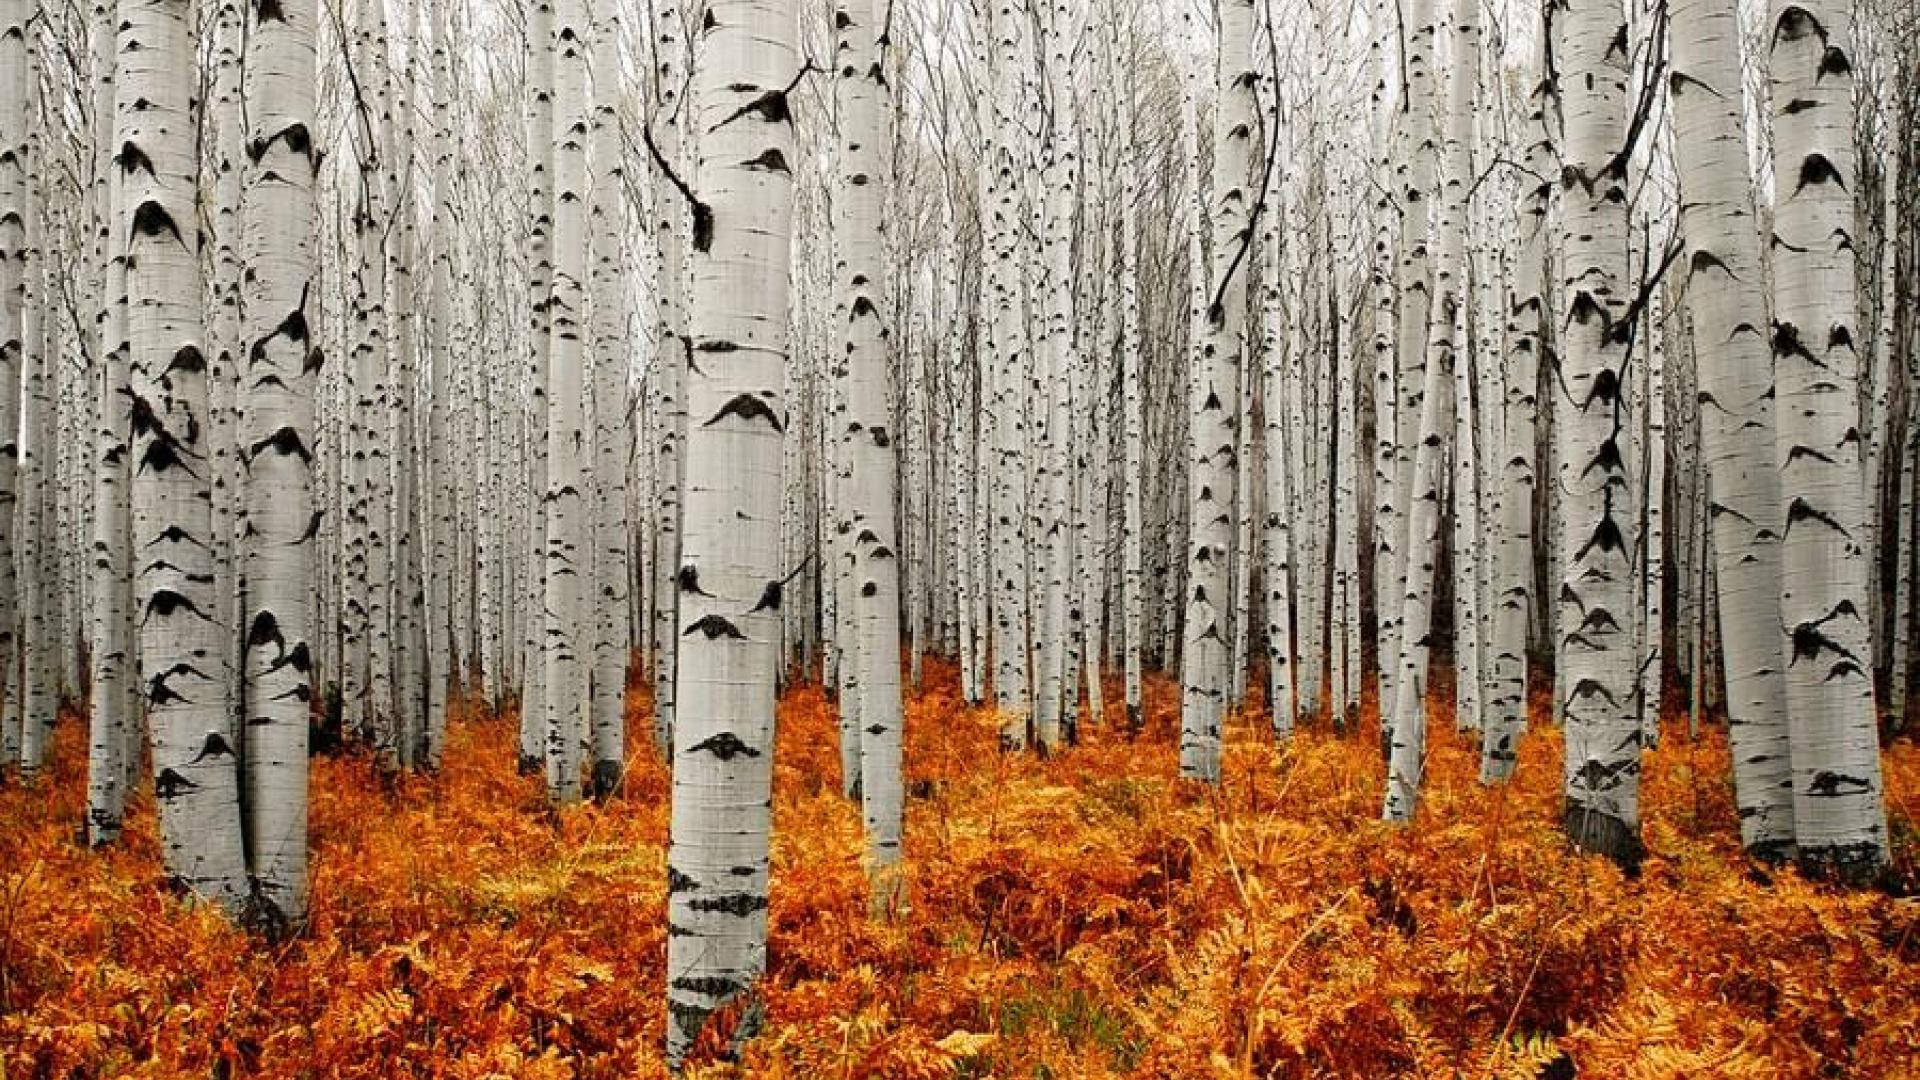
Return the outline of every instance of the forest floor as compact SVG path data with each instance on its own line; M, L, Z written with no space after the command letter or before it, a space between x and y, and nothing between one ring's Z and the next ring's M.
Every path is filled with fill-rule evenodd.
M1646 862L1637 880L1568 849L1559 830L1559 737L1543 724L1525 741L1515 784L1483 790L1468 741L1438 722L1421 818L1408 830L1377 824L1382 768L1373 731L1341 736L1314 726L1279 750L1250 716L1231 726L1222 788L1197 791L1175 775L1176 688L1150 681L1145 729L1134 741L1109 727L1049 760L998 754L993 714L960 706L953 669L935 663L908 708L910 914L889 925L868 918L858 808L840 798L832 712L816 688L795 688L781 701L766 1026L740 1066L700 1064L693 1075L828 1078L1311 1077L1920 1077L1920 903L1911 896L1920 850L1920 750L1903 741L1885 756L1899 868L1887 887L1844 893L1739 858L1724 738L1672 725L1644 771ZM151 800L137 807L124 850L92 855L73 841L84 801L85 732L64 723L50 784L0 791L0 1077L661 1077L667 772L646 753L633 764L624 798L550 814L534 779L515 776L512 719L463 714L452 727L444 771L385 789L361 754L316 759L312 768L313 918L304 938L267 947L161 889ZM648 732L644 693L630 699L630 730Z

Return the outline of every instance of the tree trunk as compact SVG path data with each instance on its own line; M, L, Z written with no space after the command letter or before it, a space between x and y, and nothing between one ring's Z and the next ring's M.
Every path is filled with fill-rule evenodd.
M657 651L654 672L655 706L654 733L659 752L670 757L676 709L676 668L679 645L679 558L687 431L686 388L689 361L684 310L686 202L663 175L654 192L656 245L659 253L656 345L655 408L660 430L655 452L658 493L655 520L656 563L654 616ZM683 170L681 85L684 79L681 11L675 0L662 0L656 18L656 83L660 97L652 130L657 154L672 170Z
M132 532L138 575L141 674L152 731L154 773L165 867L174 881L238 917L249 895L240 816L238 762L229 706L228 673L222 667L227 630L214 620L220 604L214 585L211 531L207 365L203 347L194 172L194 39L185 8L168 0L124 0L121 6L116 107L124 199L122 233L126 240L132 456Z
M246 266L241 448L246 480L246 521L241 553L247 600L243 695L247 832L258 919L271 931L284 932L304 921L306 901L308 742L313 666L310 642L316 620L310 604L318 513L312 491L316 388L321 357L310 332L321 316L316 297L319 262L312 226L320 156L311 136L318 89L315 52L319 10L316 0L285 0L265 13L250 5L245 71L249 156L242 244Z
M0 696L17 691L19 660L19 615L13 534L18 504L19 406L24 337L26 219L28 144L32 79L27 46L27 22L32 14L31 0L0 0ZM17 713L0 707L0 770L18 765L21 731Z
M1773 352L1778 423L1776 456L1785 508L1781 547L1781 624L1785 628L1786 696L1792 764L1794 824L1801 863L1809 869L1863 881L1887 862L1887 843L1869 651L1867 560L1862 547L1866 520L1857 414L1859 359L1855 346L1854 165L1852 44L1848 6L1821 0L1773 4L1771 50L1774 156L1776 182Z
M1180 751L1182 776L1215 784L1220 780L1221 735L1230 692L1229 562L1233 531L1235 429L1238 419L1238 367L1244 344L1254 205L1259 181L1250 144L1255 115L1253 60L1254 14L1252 0L1225 0L1221 6L1216 75L1220 103L1216 111L1212 263L1204 316L1205 342L1189 382L1191 473L1189 496L1190 533L1182 661L1183 691Z
M794 7L751 0L716 0L709 7L693 94L703 138L694 178L690 339L698 364L690 368L687 499L682 563L678 700L686 705L675 732L669 880L667 1058L678 1068L714 1011L744 995L749 999L730 1040L736 1046L756 1030L761 1012L753 985L765 971L770 810L781 569L778 564L784 369L788 351L787 314L794 136L786 94L800 68Z
M896 465L888 389L888 321L885 199L882 151L885 128L883 106L887 99L884 52L872 0L839 0L835 13L838 76L835 85L841 146L836 161L843 179L835 204L836 267L846 299L838 346L843 359L850 483L847 487L854 588L845 637L856 644L850 659L858 665L860 788L876 911L889 912L897 900L904 798L901 769L901 712L898 543L895 534Z
M591 131L593 180L588 212L592 262L588 282L593 380L593 497L595 627L591 679L591 786L595 797L608 797L619 787L625 760L624 704L629 653L627 625L627 486L623 460L629 442L623 241L626 230L625 201L622 185L626 176L617 110L621 97L619 54L619 5L611 0L594 0L592 66L594 101Z
M1637 515L1628 463L1631 459L1629 360L1635 320L1628 293L1626 106L1627 54L1623 12L1616 0L1571 0L1549 11L1549 39L1559 83L1551 88L1565 122L1562 159L1564 275L1561 304L1564 345L1556 385L1564 412L1554 418L1556 464L1565 545L1559 595L1558 674L1565 731L1565 826L1576 846L1631 866L1640 858L1638 795L1641 741L1636 711L1638 596L1635 586Z

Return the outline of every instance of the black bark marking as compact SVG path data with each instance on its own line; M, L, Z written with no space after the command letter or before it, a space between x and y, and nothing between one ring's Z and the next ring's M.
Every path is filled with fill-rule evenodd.
M757 604L751 609L750 614L764 610L779 610L781 606L783 597L783 583L779 581L768 582Z
M1790 666L1803 659L1818 660L1822 652L1831 652L1840 657L1857 663L1858 657L1826 635L1819 627L1827 620L1804 622L1795 626L1791 634L1792 652L1788 662Z
M150 176L157 175L152 159L132 140L123 143L118 159L124 175L130 175L138 169L144 169Z
M179 227L168 212L156 201L148 200L137 207L133 216L132 227L135 234L150 237L156 237L166 232L171 232L176 242L181 243L184 247L184 239Z
M698 568L692 564L687 564L682 566L676 576L676 584L679 591L687 594L703 596L711 596L700 587Z
M261 611L256 616L249 629L246 646L250 649L260 648L268 644L273 644L284 650L286 641L278 627L276 617L270 611Z
M1830 516L1812 507L1804 498L1796 497L1788 507L1787 524L1784 536L1791 533L1792 528L1797 524L1804 521L1816 521L1826 525L1844 537L1851 538L1851 534Z
M778 433L785 429L778 416L770 405L756 394L738 394L729 401L711 418L702 426L711 427L730 415L737 416L746 421L763 420Z
M209 759L216 759L235 756L231 746L222 734L215 732L208 734L202 748L188 764L197 764Z
M165 768L158 774L155 785L156 797L162 800L169 800L193 790L197 790L200 786L170 768Z
M1843 191L1847 190L1844 179L1828 158L1817 152L1807 156L1801 164L1795 189L1796 196L1810 185L1834 183Z
M754 158L741 163L741 167L760 171L775 172L791 175L791 170L784 156L777 147L770 147Z
M1812 797L1836 797L1868 793L1872 790L1872 784L1868 779L1821 770L1816 773L1808 788L1807 794ZM1846 786L1852 785L1852 790L1841 790Z
M692 215L692 240L694 251L705 254L710 251L713 237L714 223L712 209L706 203L695 200L691 203Z
M257 165L266 155L276 142L284 142L291 153L302 156L309 156L311 140L307 127L303 123L295 122L265 138L256 138L248 143L246 151L251 162ZM263 6L269 5L278 10L278 0L259 0Z
M1772 349L1775 357L1797 356L1820 367L1825 366L1802 344L1798 328L1792 323L1776 321L1773 326Z
M753 758L761 756L762 752L748 745L732 732L721 732L687 749L685 753L708 752L723 761L729 761L738 756Z
M165 618L183 612L204 618L205 616L197 607L191 599L176 591L167 589L157 589L150 597L147 606L147 614Z
M739 640L746 640L746 636L730 621L722 616L716 614L706 616L692 624L683 633L683 637L698 633L704 634L708 640L716 640L724 637Z
M313 459L297 431L292 426L284 426L266 438L255 442L249 449L249 459L266 449L271 449L281 456L297 456L309 464Z
M303 343L308 342L310 332L308 322L303 310L298 309L289 313L272 332L254 343L250 350L250 361L258 362L264 359L267 345L277 337L286 337L290 342Z
M767 909L768 902L765 896L742 892L706 899L691 900L688 905L690 910L701 912L717 912L729 914L738 917L744 917L753 912Z
M683 976L673 979L672 984L675 989L723 1000L730 997L741 989L743 985L739 980L721 976Z

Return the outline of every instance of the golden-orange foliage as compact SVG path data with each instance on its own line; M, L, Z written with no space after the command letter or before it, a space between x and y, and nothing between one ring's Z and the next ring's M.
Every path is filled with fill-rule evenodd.
M1879 891L1841 892L1752 867L1737 856L1724 739L1675 733L1647 761L1644 792L1648 857L1639 880L1569 851L1558 831L1559 741L1544 729L1527 740L1514 786L1480 789L1471 750L1439 716L1421 820L1405 831L1377 824L1381 769L1374 734L1308 731L1278 750L1250 718L1233 726L1221 790L1195 790L1175 778L1173 687L1150 683L1146 731L1136 741L1104 729L1052 760L999 756L993 716L960 707L952 668L929 663L929 688L908 704L912 911L891 926L868 919L858 811L839 797L832 711L817 689L797 688L781 703L767 1027L741 1066L698 1065L695 1074L779 1077L1900 1077L1920 1074L1920 904ZM124 850L89 854L72 840L83 800L84 738L76 722L64 726L50 783L0 792L0 1077L661 1077L666 772L645 752L635 759L623 799L553 815L534 780L515 776L512 719L464 713L453 727L444 772L383 791L364 756L313 763L314 918L305 938L268 948L160 889L151 805L137 808ZM1887 755L1892 820L1910 880L1920 802L1920 752L1903 743ZM631 729L643 741L647 701L634 695Z

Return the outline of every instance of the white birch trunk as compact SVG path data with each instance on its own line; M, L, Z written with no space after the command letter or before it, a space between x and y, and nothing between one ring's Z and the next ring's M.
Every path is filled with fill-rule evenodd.
M248 160L241 248L249 272L245 277L240 426L247 524L240 550L247 608L242 688L247 836L256 908L253 915L264 928L279 935L299 926L305 917L309 706L313 689L312 636L317 618L310 605L319 514L312 491L316 392L321 355L310 333L321 316L316 299L319 262L313 229L319 155L311 134L316 108L316 38L320 8L314 0L283 0L274 8L249 7L245 72Z
M1123 95L1119 276L1120 306L1120 350L1123 442L1121 592L1125 708L1128 732L1139 732L1143 722L1143 662L1145 618L1142 497L1145 480L1144 401L1144 374L1142 370L1139 279L1139 222L1137 206L1140 197L1141 171L1134 135L1135 103L1131 85Z
M1016 163L1023 141L1016 127L1021 67L1027 46L1022 26L1026 13L1009 0L997 0L993 21L993 184L990 196L990 267L984 282L991 311L992 392L990 410L994 435L990 484L993 592L992 612L995 701L1002 715L1001 748L1022 749L1027 745L1029 712L1032 701L1029 667L1027 579L1028 573L1026 486L1028 428L1020 373L1028 359L1022 297L1019 218L1023 204L1019 179L1027 171Z
M521 594L528 609L519 615L521 664L520 769L529 773L541 770L549 752L550 716L546 702L548 637L553 631L547 595L549 536L547 503L550 442L548 380L552 375L554 246L552 236L556 205L552 173L554 161L553 115L554 61L552 0L535 0L528 6L526 30L527 148L529 179L528 275L530 318L528 382L526 519L532 559L526 563Z
M889 318L883 149L887 94L884 51L873 0L840 0L835 9L841 184L835 206L837 288L847 296L838 344L844 371L851 563L853 570L847 640L856 643L849 658L858 666L860 789L876 911L890 911L898 898L902 819L899 548L895 524L897 472L888 388Z
M33 11L29 0L0 0L0 696L17 692L19 661L19 613L13 529L18 506L19 406L24 339L26 216L28 173L28 134L32 80L27 43L27 22ZM17 712L0 707L0 770L17 765L22 737Z
M140 617L141 675L151 727L163 857L169 878L234 915L240 915L249 893L242 841L238 765L229 701L225 629L214 620L219 604L213 577L207 408L207 368L198 282L199 251L194 184L194 39L184 8L167 0L122 0L116 106L124 198L121 231L126 243L132 456L132 526Z
M1295 698L1295 652L1293 636L1292 536L1293 504L1289 488L1293 473L1288 463L1289 442L1283 371L1286 357L1281 344L1282 303L1280 214L1271 207L1260 223L1262 281L1260 311L1264 439L1264 507L1263 532L1266 638L1270 721L1276 739L1284 740L1292 734L1299 711ZM1268 137L1279 139L1277 128Z
M1637 514L1628 464L1632 448L1629 358L1633 330L1629 296L1625 172L1627 54L1623 12L1616 0L1575 0L1550 12L1549 34L1559 73L1558 102L1566 122L1562 151L1563 227L1562 350L1556 386L1564 412L1554 417L1556 463L1565 545L1559 599L1558 673L1565 730L1566 828L1576 846L1632 866L1640 856L1638 791L1642 743L1636 714L1638 595L1635 585Z
M1528 701L1528 658L1534 609L1536 545L1534 515L1538 472L1536 460L1539 371L1543 360L1553 367L1553 358L1546 356L1547 271L1552 185L1549 178L1557 153L1547 111L1551 100L1545 73L1548 54L1543 28L1536 64L1541 70L1540 89L1528 100L1522 159L1525 169L1512 224L1517 251L1506 288L1505 393L1500 406L1504 440L1495 506L1498 534L1494 572L1497 601L1490 645L1492 668L1488 718L1482 733L1481 782L1489 785L1510 779L1517 760L1518 743L1526 728Z
M1392 729L1402 716L1393 705L1404 698L1397 684L1408 657L1407 631L1402 622L1409 568L1416 555L1405 548L1419 492L1412 487L1423 417L1432 303L1432 270L1428 248L1434 202L1438 193L1439 148L1435 118L1434 51L1437 35L1436 0L1412 0L1401 24L1403 92L1392 133L1393 188L1399 202L1394 270L1393 356L1398 396L1393 414L1391 486L1396 498L1381 505L1387 548L1384 554L1390 588L1382 592L1380 614L1383 738L1390 744L1396 737Z
M679 553L687 430L686 391L688 352L684 306L687 203L662 175L655 191L655 242L659 255L657 310L659 321L655 334L655 404L660 429L656 446L657 504L655 510L656 546L653 613L657 651L654 672L655 706L654 735L659 752L670 754L676 707L676 661L679 644ZM662 0L656 15L656 83L660 97L652 129L657 154L675 171L683 170L681 91L685 77L680 6L675 0Z
M585 404L585 281L588 258L585 213L587 177L586 144L591 116L584 0L560 0L554 5L552 126L554 219L553 240L554 264L549 309L551 339L547 355L547 397L544 577L545 755L548 800L559 806L581 797L581 737L589 698L580 629L585 625L583 585L591 576L586 498L588 429Z
M1773 355L1778 413L1777 452L1783 501L1781 598L1796 834L1802 865L1851 879L1867 878L1886 862L1888 849L1869 653L1868 565L1862 545L1867 517L1856 410L1860 365L1855 343L1854 180L1852 39L1848 6L1824 0L1771 6L1772 126L1776 185Z
M453 105L452 50L447 0L426 0L430 48L429 188L431 192L426 347L428 374L427 444L424 448L430 515L426 605L427 703L424 738L424 765L438 771L444 750L449 699L457 682L464 687L471 660L465 584L477 560L463 543L462 509L471 501L475 468L465 467L453 442L458 419L450 417L456 385L452 368L456 358L466 363L471 353L461 345L453 311L455 183L451 119Z
M714 1011L745 994L749 1000L730 1041L737 1045L756 1030L761 1012L753 985L765 971L774 694L779 651L779 558L782 432L787 413L780 392L788 350L787 309L795 143L786 94L800 68L794 6L766 0L717 0L709 5L693 94L703 137L692 186L697 196L692 234L691 351L699 360L690 377L688 458L677 699L686 706L675 728L668 908L668 1061L678 1067Z
M1220 778L1221 737L1230 692L1229 561L1233 532L1232 503L1236 480L1235 433L1238 417L1238 365L1244 346L1253 222L1251 218L1257 180L1250 141L1255 117L1253 60L1254 14L1251 0L1227 0L1221 5L1216 74L1219 98L1214 127L1214 200L1212 259L1204 320L1205 342L1188 385L1190 463L1188 573L1181 662L1183 687L1180 753L1182 777L1216 784Z
M624 705L629 653L627 533L627 478L623 465L629 441L623 238L626 230L624 167L618 111L621 94L618 3L594 0L592 36L593 109L591 130L592 186L588 208L591 261L588 284L593 381L593 505L594 636L591 678L591 787L596 798L610 796L620 785L625 759Z
M95 847L112 844L118 837L141 746L133 615L130 481L125 409L128 355L124 236L118 226L121 195L113 138L115 87L115 15L112 4L97 0L92 15L96 151L105 197L101 200L104 275L95 382L96 459L93 468L93 615L90 683L92 687L88 801L88 840Z

